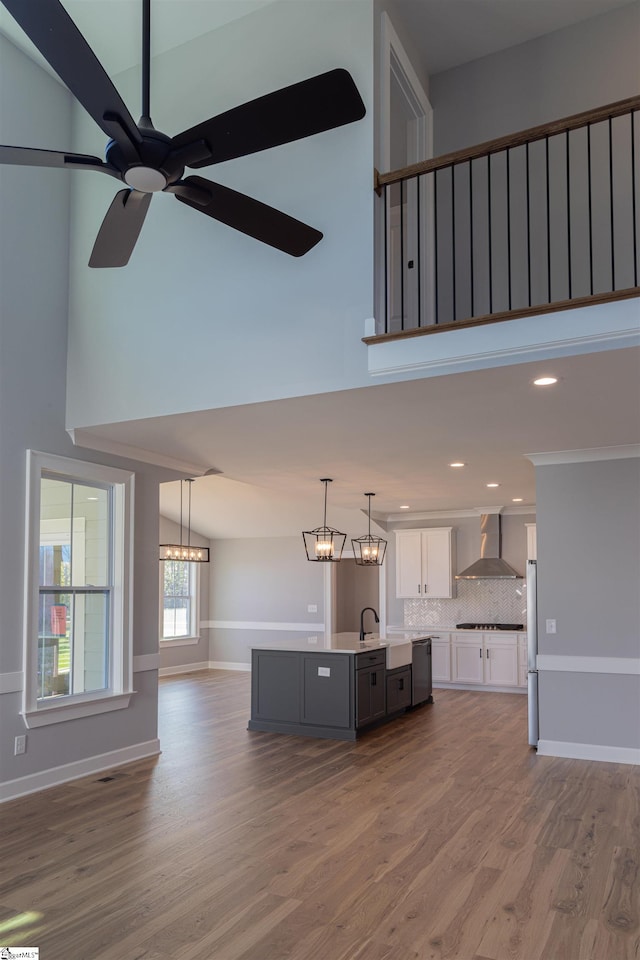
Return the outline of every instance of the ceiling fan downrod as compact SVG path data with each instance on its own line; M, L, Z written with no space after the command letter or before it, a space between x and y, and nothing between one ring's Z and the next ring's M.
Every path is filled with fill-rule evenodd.
M154 128L150 114L150 44L151 22L151 0L142 0L142 114L139 122L139 126Z

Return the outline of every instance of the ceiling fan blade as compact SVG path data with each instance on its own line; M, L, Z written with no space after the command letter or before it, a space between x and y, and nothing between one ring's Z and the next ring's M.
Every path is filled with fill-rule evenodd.
M340 68L294 84L239 106L191 128L173 138L173 148L184 147L198 140L208 141L212 157L189 163L191 167L198 168L260 151L310 136L361 119L366 113L365 107L351 75L345 70Z
M24 166L36 166L57 168L97 170L119 178L119 171L95 156L32 148L0 145L0 163Z
M106 134L120 142L122 137L133 143L140 143L142 138L135 123L115 87L89 45L71 18L58 0L1 0L4 5L68 88ZM116 132L120 132L120 136L114 136L113 118L117 118Z
M89 262L90 267L118 267L127 265L132 253L144 222L151 199L151 194L125 188L116 194L102 223L95 242Z
M246 195L200 177L189 177L167 188L183 203L245 234L295 257L303 256L322 239L322 233L282 212L264 204Z

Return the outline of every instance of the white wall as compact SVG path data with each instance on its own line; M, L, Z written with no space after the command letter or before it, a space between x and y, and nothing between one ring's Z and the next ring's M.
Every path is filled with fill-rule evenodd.
M13 757L14 737L26 733L20 713L22 703L24 560L26 449L30 449L136 470L133 630L134 658L157 653L156 615L149 619L147 610L158 610L157 548L158 538L158 469L75 449L64 427L67 332L67 267L69 224L69 177L65 171L1 166L0 177L0 542L12 548L0 558L0 711L0 796L12 795L78 772L91 772L94 756L112 752L129 757L143 744L157 743L157 686L153 669L134 673L135 694L128 709L28 730L26 755ZM0 35L0 141L64 150L71 142L70 96L60 85ZM72 765L61 772L60 765Z
M249 194L323 230L325 239L305 257L297 260L240 235L164 195L154 197L140 240L128 267L115 270L88 270L86 264L97 229L118 184L108 178L84 173L74 180L72 225L71 328L69 355L68 424L78 426L339 389L367 383L364 319L372 316L373 266L373 118L372 5L370 0L309 0L303 3L277 2L157 58L153 62L152 116L157 127L171 134L264 93L339 66L351 71L369 112L362 121L295 143L197 172ZM104 137L77 110L78 144L84 151L103 151ZM133 113L137 112L139 77L135 70L118 77L118 85ZM170 377L185 374L179 390L166 389Z
M633 4L430 77L430 97L433 108L436 156L567 116L637 94L640 87L640 59L638 55L638 39L640 35L640 3Z
M536 467L539 651L544 663L539 675L540 711L540 736L552 753L555 744L579 744L627 750L640 762L640 513L640 462L637 458L578 463L555 464ZM546 634L546 619L556 619L557 634Z
M295 537L218 540L211 541L210 598L210 615L212 624L226 624L213 626L210 632L210 659L215 662L227 661L239 663L249 663L251 645L266 640L270 642L283 633L292 638L316 634L321 638L324 620L323 579L324 564L306 560L302 536ZM309 624L309 629L297 630L291 628L303 624ZM315 604L318 611L309 613L308 604Z

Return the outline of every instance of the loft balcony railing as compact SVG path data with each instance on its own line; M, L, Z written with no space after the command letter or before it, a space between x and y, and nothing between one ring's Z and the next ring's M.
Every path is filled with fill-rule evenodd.
M640 100L637 96L389 173L376 175L375 189L380 199L381 240L378 309L376 336L364 338L367 343L567 309L640 295L638 280Z

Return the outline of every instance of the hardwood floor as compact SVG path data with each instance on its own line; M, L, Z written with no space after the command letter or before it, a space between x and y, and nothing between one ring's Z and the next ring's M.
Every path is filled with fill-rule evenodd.
M4 805L1 809L0 943L39 946L42 960L560 960L629 960L640 957L640 767L538 757L526 745L526 698L518 695L435 690L436 701L352 743L248 732L249 675L216 671L162 680L160 694L161 757L115 769L106 783L97 775Z

